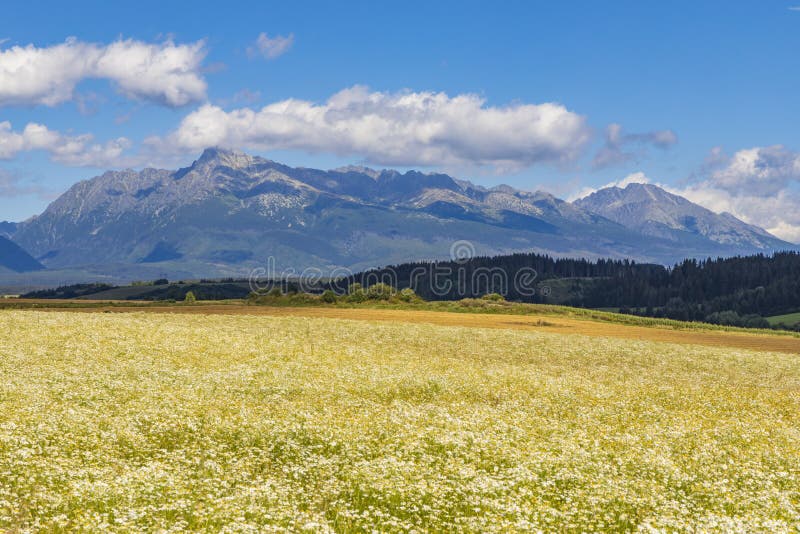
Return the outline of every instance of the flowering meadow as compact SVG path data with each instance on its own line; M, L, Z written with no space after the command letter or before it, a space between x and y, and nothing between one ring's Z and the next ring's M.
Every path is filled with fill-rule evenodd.
M4 311L0 313L0 531L211 531L216 532L323 531L644 531L794 532L800 529L800 357L794 355L523 331L290 317Z

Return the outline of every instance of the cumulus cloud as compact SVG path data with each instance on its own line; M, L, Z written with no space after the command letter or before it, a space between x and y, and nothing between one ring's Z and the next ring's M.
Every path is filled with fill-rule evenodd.
M677 192L687 198L717 212L728 212L747 222L764 228L778 237L794 243L800 243L800 194L797 189L800 184L800 154L778 146L757 147L740 150L732 156L727 156L718 148L713 149L706 163L704 177Z
M248 55L252 58L260 56L266 59L274 59L286 53L291 47L294 41L294 35L292 34L285 36L278 35L274 37L270 37L265 33L261 32L257 38L253 46L247 48Z
M13 130L10 121L0 122L0 159L11 159L21 152L36 150L46 151L55 162L70 166L105 167L118 166L121 154L132 145L129 140L123 137L109 141L103 144L93 143L93 136L89 134L71 136L49 129L43 125L29 122L21 132Z
M469 93L452 97L444 93L422 92L383 93L356 86L339 92L321 104L292 99L272 103L258 110L243 108L227 111L215 105L205 105L183 119L178 128L164 139L150 139L150 145L162 145L184 152L198 151L208 146L223 146L261 150L292 149L359 157L373 164L410 166L467 165L489 165L500 171L523 168L541 162L565 162L577 156L591 135L585 119L558 104L516 104L503 107L488 106L483 98Z
M594 157L593 164L594 169L603 168L627 162L636 158L637 153L625 150L632 145L651 146L661 149L669 148L677 143L677 136L672 130L662 130L649 132L628 134L623 132L622 126L618 124L611 124L606 128L605 144Z
M768 197L774 195L785 188L791 183L800 179L800 155L791 151L780 145L765 147L759 147L741 150L728 159L722 153L712 153L712 157L717 159L716 165L722 164L721 168L712 171L709 178L710 183L715 187L729 191L750 196L761 197Z
M737 194L726 190L715 188L710 182L701 182L677 191L681 195L718 213L728 212L746 222L763 228L777 237L793 243L800 243L800 215L796 209L800 204L800 195L795 190L787 189L781 191L771 197L755 197L744 194Z
M201 75L201 64L206 54L203 41L190 44L176 44L170 41L154 44L133 40L120 40L107 45L83 42L72 38L61 44L40 48L32 44L0 49L0 105L24 104L39 104L53 106L73 99L76 84L85 79L94 78L111 80L121 93L130 98L148 100L175 107L204 99L207 85Z

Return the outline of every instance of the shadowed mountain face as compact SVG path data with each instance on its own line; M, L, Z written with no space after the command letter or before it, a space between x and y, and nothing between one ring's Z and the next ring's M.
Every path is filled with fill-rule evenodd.
M616 187L603 189L575 202L576 206L596 213L646 235L660 238L683 244L706 240L726 246L767 250L788 248L792 246L758 227L745 223L728 213L717 214L682 197L670 193L655 185L635 183L623 189Z
M728 255L786 247L762 230L752 229L763 241L727 241L712 238L718 234L685 233L694 237L685 243L671 234L657 235L605 216L600 208L587 209L582 203L570 204L543 192L527 193L504 186L488 189L445 175L350 167L328 171L292 167L236 152L208 148L190 167L175 171L151 169L111 172L75 185L38 216L18 225L12 237L50 268L106 267L139 265L201 276L242 275L272 259L277 270L346 267L358 269L413 260L447 258L454 240L469 240L481 256L531 250L559 256L633 258L644 261L667 263L689 256Z
M0 236L5 237L10 237L16 230L17 224L15 223L4 221L0 221Z
M15 243L5 237L0 236L0 270L5 269L19 273L36 271L44 269L44 266L37 261Z

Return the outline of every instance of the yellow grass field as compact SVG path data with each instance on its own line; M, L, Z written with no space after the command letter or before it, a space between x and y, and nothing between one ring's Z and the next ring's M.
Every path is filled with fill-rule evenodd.
M123 313L0 311L0 530L15 531L362 531L640 531L793 532L800 529L800 356L787 352L759 352L744 347L667 343L629 336L601 337L564 327L462 326L395 320L351 320L323 317L129 311Z

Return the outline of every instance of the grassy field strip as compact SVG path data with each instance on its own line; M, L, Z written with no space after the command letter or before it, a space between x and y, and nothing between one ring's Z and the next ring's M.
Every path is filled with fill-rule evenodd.
M800 337L788 335L775 335L768 331L758 334L717 330L704 330L700 328L675 329L663 327L628 325L602 321L555 315L524 315L440 312L439 311L328 307L320 306L287 307L249 306L229 304L206 304L194 306L169 306L149 305L145 308L126 307L77 308L71 311L128 313L135 312L189 314L232 314L336 318L345 319L413 323L427 323L445 326L459 326L524 330L581 335L685 344L739 348L751 350L783 352L793 354L800 354Z
M791 532L800 528L800 362L794 355L518 330L283 316L131 313L127 314L2 311L0 325L0 530L229 531L532 531L663 530Z
M795 313L788 314L777 316L768 317L766 318L771 325L785 324L786 325L792 325L800 323L800 311Z
M764 335L747 334L732 332L693 330L675 330L663 328L623 325L605 322L545 315L541 316L488 314L465 314L441 312L394 310L319 308L306 307L282 308L259 308L259 312L279 316L286 315L310 317L324 317L379 321L415 323L422 322L446 326L461 326L489 328L532 330L555 333L570 334L675 343L740 348L751 350L774 351L800 354L800 338L770 335L767 331Z
M511 302L482 299L464 299L460 301L406 301L396 298L387 301L375 300L352 302L339 300L336 304L326 303L318 295L300 294L287 294L279 297L263 296L253 299L200 300L191 306L203 306L210 313L222 306L229 308L246 306L279 307L321 307L337 309L373 309L424 312L430 311L439 312L497 315L556 316L581 320L597 321L623 325L686 331L710 331L793 337L800 339L800 333L788 330L767 330L756 328L746 328L698 322L689 322L616 313L594 309L577 308L558 305ZM185 302L163 301L126 301L63 299L8 299L0 303L0 309L33 309L40 310L84 308L98 310L121 308L153 308L157 311L167 311L186 306Z

